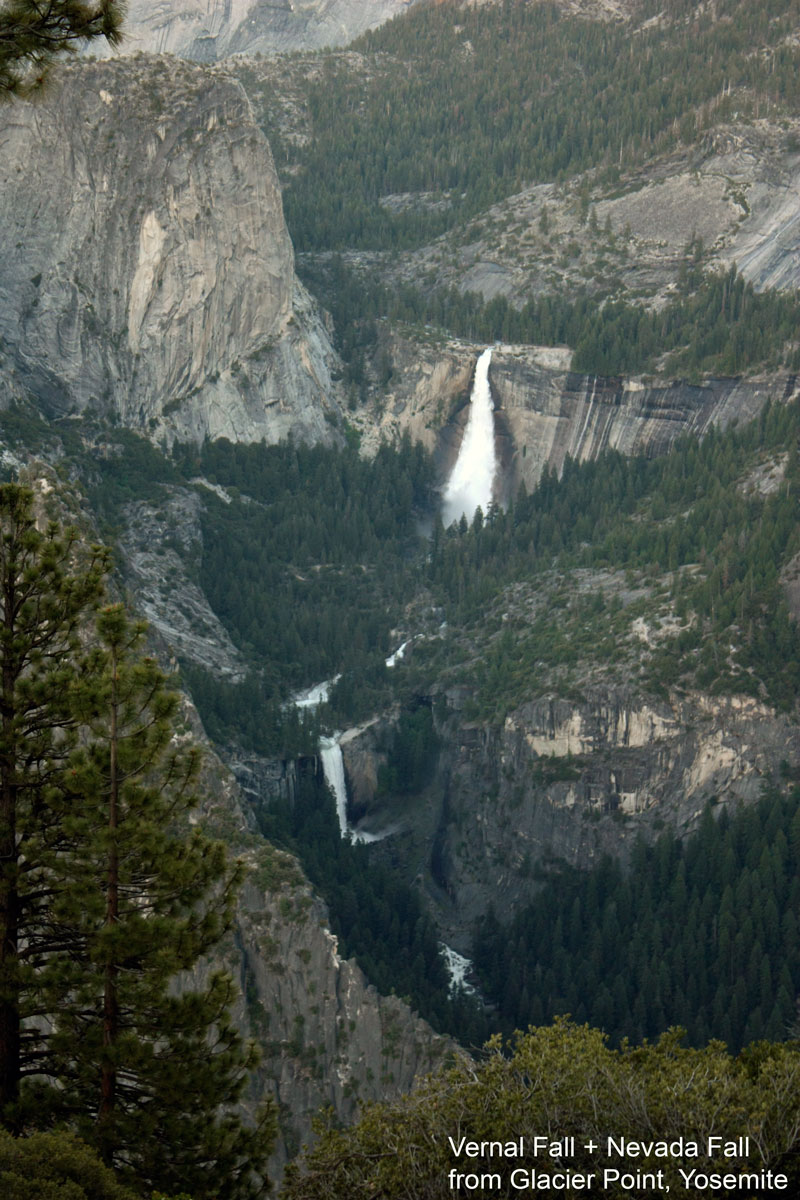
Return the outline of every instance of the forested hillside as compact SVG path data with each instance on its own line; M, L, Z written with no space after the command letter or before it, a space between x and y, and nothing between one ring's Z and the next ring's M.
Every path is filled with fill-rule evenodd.
M421 5L361 39L350 53L241 67L240 74L271 140L283 182L285 210L303 274L335 315L340 347L363 400L364 360L380 358L375 319L436 328L474 340L566 344L575 350L574 367L589 372L735 373L797 363L795 295L755 294L745 280L719 267L719 247L750 218L749 184L725 151L705 182L705 161L713 158L718 130L735 143L744 130L772 130L787 159L798 147L796 6L776 0L757 6L734 0L711 6L635 4L625 19L598 20L564 14L557 5L514 0L471 6L449 0L445 4ZM630 225L630 198L671 173L685 179L681 208L665 224L684 221L681 241L660 252L657 207L645 228ZM710 200L728 226L715 229L716 246L705 245L696 228L704 221L703 201L691 201L691 191L713 178L725 189ZM377 362L372 382L386 385L385 360ZM639 273L636 260L643 253L656 266Z
M179 446L170 461L125 433L126 460L89 450L65 426L61 469L77 466L111 531L142 498L158 506L170 490L190 488L202 499L202 561L185 561L250 669L246 681L225 683L187 658L181 668L211 735L227 747L313 762L319 736L395 706L394 735L384 737L377 798L414 801L437 783L441 729L454 688L471 719L494 729L533 695L552 689L579 695L591 680L616 681L652 697L674 694L748 695L792 714L800 687L800 643L784 590L785 572L800 551L796 517L800 409L792 402L768 404L755 422L701 439L686 437L665 458L627 458L612 451L581 465L568 459L560 479L548 470L533 493L445 530L437 516L432 463L421 449L407 444L365 462L353 448L237 447L223 442L195 451ZM736 1045L760 1036L784 1037L792 1016L798 969L787 946L796 912L796 791L783 789L750 814L710 820L683 844L671 834L651 850L642 845L629 877L613 864L588 875L540 875L541 897L503 934L489 917L476 933L477 964L485 994L498 1006L496 1020L509 1028L565 1011L599 1024L614 1036L654 1036L665 1024L686 1023L695 1042L716 1035ZM264 833L297 853L328 903L335 932L378 985L408 996L428 1019L474 1043L492 1026L471 1002L450 1002L434 925L398 861L376 869L372 848L342 842L328 793L307 767L301 797L260 812ZM626 979L656 971L658 987L626 991L603 972L618 941L634 956ZM310 714L290 704L291 693L341 674L328 703ZM580 759L539 760L541 782L580 777ZM744 925L728 947L718 923L721 910L740 905ZM685 938L706 946L704 974L691 969ZM413 650L389 669L384 660L411 633ZM37 429L17 413L17 437ZM720 873L699 877L711 861L726 864ZM767 869L776 838L786 849ZM685 874L683 901L672 885ZM622 922L636 916L637 937ZM742 892L749 870L756 890Z
M251 1200L262 1193L274 1122L270 1104L247 1126L235 1110L259 1056L233 1026L234 982L224 970L209 968L193 978L199 960L209 963L231 923L243 865L230 861L224 844L198 829L200 750L179 722L180 701L152 656L144 653L145 628L108 597L109 552L55 519L52 482L39 476L37 491L14 483L0 485L0 566L3 624L0 652L3 709L0 916L3 951L0 967L0 1110L3 1176L10 1195L86 1196L111 1197L190 1188L197 1200L219 1194ZM40 1131L55 1135L13 1146L8 1138Z
M435 533L428 575L456 622L451 638L421 646L415 662L448 673L448 661L463 637L474 636L485 649L480 663L467 659L475 687L476 715L498 721L525 696L535 675L539 686L561 667L561 687L594 660L608 673L628 673L653 690L676 685L768 696L775 705L793 710L800 686L798 632L781 585L781 572L800 549L796 514L798 407L796 403L767 406L759 419L745 428L681 441L669 455L659 459L627 458L611 451L592 463L567 463L560 480L548 472L530 497L521 493L512 509L477 516L470 528ZM640 593L624 604L620 589L571 588L570 573L583 569L629 572L627 591ZM664 633L648 652L629 637L633 621L644 617L664 625ZM778 456L781 483L766 494L758 489L753 471ZM532 605L534 617L514 595L514 586L537 587L548 595L549 606ZM507 610L498 617L498 598Z
M800 317L800 302L795 293L759 292L732 267L727 271L704 274L697 266L685 269L675 294L657 312L629 299L610 299L602 305L595 294L572 299L557 294L529 300L519 307L502 295L485 302L481 295L452 288L427 292L409 283L392 288L374 279L370 287L336 259L308 269L307 278L329 304L338 327L343 330L341 345L348 381L358 386L364 399L364 361L370 354L377 359L376 380L385 385L391 377L391 364L381 353L376 322L382 319L416 329L433 327L472 342L571 346L573 369L592 375L662 374L699 379L708 374L736 375L754 368L797 371L800 363L796 334ZM694 247L687 246L687 261L697 257Z
M58 1128L54 1141L0 1141L0 1167L20 1193L83 1200L82 1171L100 1200L259 1198L275 1122L286 1159L298 1153L320 1100L335 1100L338 1114L304 1164L288 1170L285 1197L435 1198L481 1187L449 1183L448 1136L520 1138L547 1127L588 1140L615 1121L626 1136L750 1136L731 1169L799 1178L800 891L800 306L796 200L800 186L800 0L632 0L615 10L544 0L422 1L346 50L238 60L213 73L129 60L140 86L160 77L181 112L173 143L149 117L138 157L107 123L124 104L125 61L91 71L92 88L76 86L113 165L163 163L117 283L105 272L114 322L79 268L52 267L66 308L48 308L45 271L28 270L27 227L13 240L22 331L43 330L38 395L26 394L25 344L0 346L6 391L0 405L0 853L0 1118L13 1135ZM494 499L444 527L441 496L465 434L475 358L492 343ZM476 1055L455 1065L396 1106L366 1108L352 1132L337 1127L363 1098L406 1083L445 1044L399 1001ZM200 723L226 765L202 808L190 723ZM238 1018L258 1035L267 1069L234 1026L232 978L207 967L223 933L242 986ZM114 550L92 549L42 518L63 496ZM197 337L150 386L142 383L151 359L191 326ZM14 482L33 454L49 462L35 500ZM161 656L197 708L185 722L154 655ZM242 839L244 866L199 828L205 821ZM749 1183L697 1185L716 1194L764 1194L762 1174ZM239 1120L247 1086L280 1102ZM151 619L150 652L118 596ZM75 369L75 404L63 400L58 356ZM214 289L227 263L243 267L224 303ZM261 203L269 179L271 223L247 224ZM670 1156L669 1186L699 1165ZM611 1197L655 1191L613 1179ZM177 276L166 228L187 256ZM232 905L249 871L236 930ZM701 1170L728 1168L709 1149ZM191 188L178 183L178 142ZM82 324L70 335L73 292Z
M797 51L790 38L798 20L795 5L773 0L758 5L732 0L701 11L691 0L671 5L664 21L658 4L637 5L635 25L564 17L556 5L514 0L495 5L448 4L422 5L361 39L352 47L360 54L327 58L319 75L305 89L311 137L305 148L285 147L269 111L281 101L265 88L264 103L276 160L297 156L302 171L285 189L287 219L298 250L415 246L532 181L566 180L589 168L600 169L614 182L624 170L682 142L694 143L701 131L730 117L792 112L797 102ZM395 212L380 199L405 192L435 194L411 212Z
M432 508L433 471L429 457L408 442L397 451L384 447L373 460L362 459L354 445L341 450L299 446L242 447L224 441L205 446L199 456L186 449L178 457L187 479L198 474L229 491L230 502L208 496L203 523L204 554L198 579L211 605L251 664L252 680L240 687L220 687L219 681L192 677L199 705L214 737L232 737L265 752L314 751L315 738L297 741L299 716L284 705L289 694L345 671L360 682L347 715L351 720L374 709L386 697L384 660L392 649L389 633L413 593L421 542L417 521Z
M198 522L195 542L176 536L162 544L228 639L234 657L224 676L182 649L179 667L211 737L230 754L300 761L295 791L257 813L264 833L298 854L330 908L333 929L379 987L407 996L435 1024L474 1044L496 1023L506 1028L567 1011L600 1023L613 1038L655 1036L665 1023L688 1022L693 1040L785 1036L799 981L771 915L794 912L793 790L773 791L769 819L789 846L779 866L758 876L752 931L755 944L733 1007L721 1016L745 950L720 944L715 914L752 864L738 862L736 814L637 852L630 877L620 865L564 878L525 859L531 897L504 932L485 916L475 933L477 975L490 1008L450 994L435 922L402 851L343 841L316 763L320 736L384 714L375 741L372 805L412 813L447 800L453 749L445 743L455 712L491 737L535 695L584 696L589 686L624 687L653 703L691 694L743 697L791 716L800 690L800 643L785 584L800 551L796 517L800 427L796 403L774 402L751 424L680 440L665 458L630 458L613 451L545 473L535 488L445 531L437 515L442 464L409 440L362 458L354 430L341 424L330 445L176 446L168 457L127 432L38 424L24 407L6 414L9 439L58 451L62 470L81 478L109 537L125 537L139 505L167 513L174 497L188 494ZM647 171L694 170L722 128L774 129L779 152L792 157L797 111L795 5L722 3L713 11L639 4L626 19L600 22L520 0L473 6L448 2L415 7L347 52L237 66L271 142L282 180L286 215L305 279L332 310L349 406L363 428L394 381L391 329L402 326L409 341L449 337L570 347L576 372L658 375L795 371L799 363L797 294L761 288L687 226L649 289L632 287L641 240L612 205L648 189ZM623 892L641 916L642 962L659 977L646 1005L605 976L598 958L629 934L611 910ZM484 254L548 261L518 289L491 295L464 285L461 256L475 242ZM538 757L535 786L581 781L589 767L581 758ZM707 947L708 971L689 991L685 930ZM703 886L690 874L699 846L729 866ZM327 704L301 710L291 697L322 680L333 680ZM685 871L688 920L676 922L668 875ZM748 187L728 181L723 204L747 221ZM444 881L439 833L420 868ZM578 946L574 913L598 913ZM385 661L406 640L410 652L390 668ZM564 963L594 962L580 978ZM511 216L521 194L533 205Z
M545 1024L561 1013L605 1030L615 1043L653 1039L671 1025L683 1026L695 1046L719 1037L733 1050L763 1039L781 1041L798 1033L796 999L800 989L797 918L800 907L800 789L769 787L759 805L730 817L707 808L698 833L680 842L668 831L652 847L638 844L628 872L610 860L586 872L551 873L539 899L504 929L493 912L482 922L475 941L476 962L487 995L497 1003L499 1018L507 1029Z

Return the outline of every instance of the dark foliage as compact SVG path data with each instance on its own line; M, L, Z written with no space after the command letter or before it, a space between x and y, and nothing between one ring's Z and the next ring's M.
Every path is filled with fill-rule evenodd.
M780 708L791 709L800 693L800 633L789 615L779 578L780 570L800 548L796 512L800 472L797 453L800 408L795 403L768 405L754 423L719 434L712 428L703 440L683 438L666 457L650 460L607 452L591 463L566 462L560 479L547 470L532 495L522 495L508 512L494 511L467 530L435 531L429 565L430 580L455 623L480 624L491 601L504 586L553 570L581 566L654 571L672 577L671 598L683 624L679 632L665 639L646 667L646 681L657 690L681 682L714 691L767 695ZM480 666L470 668L478 687L482 716L503 714L526 694L536 661L573 663L585 658L614 661L622 616L599 595L565 597L560 620L554 621L550 612L508 625ZM787 447L783 484L767 496L743 485L748 472L763 454L779 454ZM444 650L428 646L425 671L435 670Z
M794 293L774 291L757 292L733 269L704 275L697 266L686 275L680 294L657 312L632 302L585 295L573 300L559 294L545 295L517 307L502 295L487 302L478 294L461 292L456 288L426 292L408 283L390 288L370 276L356 276L336 257L319 266L307 262L302 268L306 281L331 311L339 333L339 349L347 365L348 381L362 396L367 383L366 361L380 354L381 319L437 329L476 342L568 346L574 350L572 369L588 374L608 376L656 372L666 355L666 362L658 373L696 378L710 374L734 376L758 367L776 369L783 365L795 371L800 364L796 333L800 322L800 301Z
M670 5L669 20L656 21L632 35L626 24L565 17L554 4L511 0L501 4L466 5L450 2L419 5L354 44L365 57L326 56L306 91L312 135L300 150L300 171L286 180L285 203L290 230L299 249L389 248L419 245L533 181L566 180L587 169L598 169L611 181L623 170L683 143L694 143L706 128L733 118L793 111L797 103L797 49L791 40L797 9L783 0L724 0L711 9L689 12ZM429 192L441 203L412 205L399 212L379 203L383 196ZM281 160L280 132L268 97L262 120Z
M179 453L179 466L190 477L199 473L228 490L233 499L229 505L204 491L203 548L200 582L213 608L254 669L252 678L242 685L219 684L189 666L185 671L212 734L263 750L287 753L308 750L314 736L314 725L284 707L290 692L348 672L333 698L339 712L354 720L388 692L384 659L391 650L389 632L418 581L416 564L421 546L417 520L432 505L432 463L421 447L405 442L397 452L383 446L373 460L362 459L353 446L342 450L287 444L279 446L235 446L223 441L206 446L197 458L188 449Z
M475 961L483 984L507 1028L524 1027L566 1013L600 1027L616 1042L653 1038L670 1025L685 1026L692 1044L699 1046L716 1037L735 1050L760 1039L784 1040L794 1027L796 997L800 989L800 788L785 793L770 787L759 804L730 814L706 808L698 833L681 841L667 832L652 846L636 845L629 872L610 859L587 871L564 871L550 878L538 898L505 927L492 912L480 925L475 942Z

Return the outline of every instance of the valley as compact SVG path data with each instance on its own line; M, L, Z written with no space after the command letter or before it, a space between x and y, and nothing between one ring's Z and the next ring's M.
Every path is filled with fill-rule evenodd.
M457 1073L488 1038L567 1017L605 1031L611 1051L681 1025L692 1053L721 1038L735 1055L751 1042L796 1039L800 990L799 566L800 322L798 21L795 3L652 4L321 0L207 12L132 4L127 54L65 65L37 103L14 102L0 122L0 433L3 479L28 479L59 515L114 548L114 588L149 624L149 645L182 689L185 727L206 747L202 822L248 864L234 924L218 954L237 982L236 1027L262 1047L245 1106L275 1100L279 1130L269 1170L279 1177L309 1138L322 1106L348 1125L364 1101L392 1101L444 1063Z

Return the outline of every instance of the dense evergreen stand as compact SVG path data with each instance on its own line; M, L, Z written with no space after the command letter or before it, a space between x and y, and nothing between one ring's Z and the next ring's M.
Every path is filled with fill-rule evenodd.
M153 1185L191 1191L194 1197L257 1195L270 1145L268 1112L259 1130L247 1130L236 1116L219 1115L236 1104L257 1057L254 1047L244 1048L228 1012L236 996L231 978L222 972L191 977L230 925L243 870L228 864L225 848L186 820L198 800L192 790L200 764L198 748L174 733L179 697L169 690L155 660L142 654L143 625L130 623L121 605L102 608L97 621L98 644L89 656L85 681L77 699L85 740L72 756L63 802L74 840L70 886L56 909L56 918L73 930L81 971L56 1022L60 1089L52 1099L108 1162Z

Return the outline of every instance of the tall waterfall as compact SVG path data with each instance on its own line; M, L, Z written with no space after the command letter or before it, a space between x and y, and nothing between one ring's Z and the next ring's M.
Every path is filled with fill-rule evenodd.
M347 818L347 793L342 752L338 738L334 736L333 738L324 737L320 738L320 752L325 779L335 795L337 815L340 831L340 835L344 838L348 838L350 834Z
M337 816L341 836L356 843L367 844L382 840L398 830L396 824L377 833L357 830L349 825L347 815L347 789L341 743L341 732L330 737L321 736L319 745L320 755L325 780L335 797ZM332 679L325 681L294 695L292 699L295 706L302 709L312 709L328 701L330 690L341 676L337 675ZM413 639L408 639L386 661L386 666L390 668L402 659L408 646Z
M444 491L443 502L443 521L446 527L464 514L470 522L479 505L485 513L491 503L496 466L493 406L488 374L492 351L491 347L482 353L477 363L471 397L469 417L457 459Z
M322 736L319 743L320 756L325 780L334 795L338 822L341 837L357 844L368 844L380 841L398 831L402 827L397 824L375 833L355 829L349 824L347 814L347 788L341 743L342 733L337 733L330 737ZM440 949L449 978L449 990L451 995L464 994L475 994L476 990L466 977L472 966L472 962L444 943L440 943ZM330 690L339 677L334 677L294 695L293 702L299 708L315 708L328 700ZM406 649L414 639L410 638L397 648L385 661L388 668L394 667L404 656ZM481 361L486 357L486 369L491 352L487 351L482 357ZM488 393L488 379L485 386Z
M394 826L379 833L372 833L355 829L349 825L347 817L347 792L344 765L339 734L332 737L321 737L320 742L320 754L325 780L335 795L337 815L341 837L359 844L368 844L382 840L395 831Z

